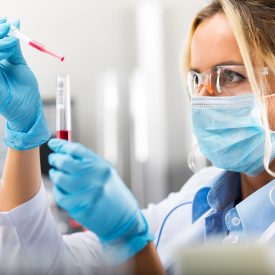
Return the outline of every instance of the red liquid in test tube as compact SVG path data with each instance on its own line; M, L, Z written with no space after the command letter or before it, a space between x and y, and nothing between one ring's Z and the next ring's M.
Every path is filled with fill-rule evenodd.
M59 59L60 61L64 61L65 58L59 54L49 50L43 45L36 41L33 40L27 43L34 48L35 48L40 51L48 54Z
M56 103L56 132L57 138L63 139L66 140L71 141L71 105L70 86L70 82L68 74L63 76L57 76L57 82Z
M61 131L57 131L57 138L66 140L71 141L71 132L66 130L59 130Z
M10 31L8 35L16 37L22 41L23 41L26 43L30 46L40 51L48 54L54 57L59 59L60 61L64 61L65 57L61 55L51 50L50 50L45 46L29 37L19 31L15 26L11 25L10 27Z

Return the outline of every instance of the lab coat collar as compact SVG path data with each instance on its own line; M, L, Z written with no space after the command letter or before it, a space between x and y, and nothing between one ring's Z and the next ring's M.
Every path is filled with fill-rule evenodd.
M236 204L236 209L241 220L243 228L245 235L252 236L256 237L264 232L273 221L275 221L275 208L270 199L269 195L273 186L275 186L275 179L252 194L247 198L241 202L237 206Z

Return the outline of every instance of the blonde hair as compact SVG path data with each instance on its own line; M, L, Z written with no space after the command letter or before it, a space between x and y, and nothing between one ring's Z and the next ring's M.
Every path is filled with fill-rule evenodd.
M263 125L265 132L265 147L263 163L266 171L275 178L275 173L271 171L269 167L272 151L272 143L270 133L270 129L268 117L268 97L272 92L269 86L266 78L260 70L255 70L255 68L261 68L268 67L271 73L275 73L275 0L213 0L209 5L199 12L192 22L185 46L183 61L184 61L183 68L184 78L191 65L191 44L192 38L198 26L205 20L210 18L218 13L224 13L232 29L240 50L251 86L252 90L256 96L257 101L260 111Z

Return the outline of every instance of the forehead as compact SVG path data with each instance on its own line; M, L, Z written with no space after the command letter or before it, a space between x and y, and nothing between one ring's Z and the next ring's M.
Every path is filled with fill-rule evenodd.
M225 15L223 13L219 13L204 21L199 25L194 34L192 39L191 46L191 67L195 68L199 71L204 71L218 64L228 63L232 62L239 63L243 63L242 59L237 42L230 26Z

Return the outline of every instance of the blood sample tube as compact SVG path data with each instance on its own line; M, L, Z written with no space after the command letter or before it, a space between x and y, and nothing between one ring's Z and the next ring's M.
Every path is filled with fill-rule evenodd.
M57 138L64 139L70 141L71 139L71 106L70 85L70 79L68 75L58 75L57 78L56 104L56 130Z
M19 31L15 26L11 25L10 28L9 36L17 37L19 39L23 41L29 45L30 46L40 51L48 54L57 58L61 61L64 61L64 56L50 50L45 46L29 37Z

